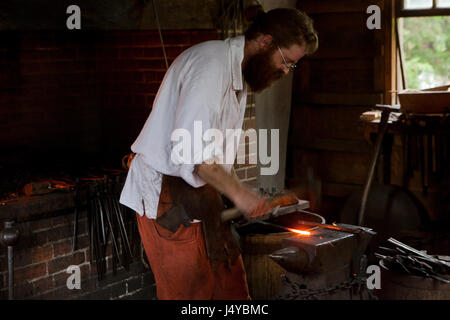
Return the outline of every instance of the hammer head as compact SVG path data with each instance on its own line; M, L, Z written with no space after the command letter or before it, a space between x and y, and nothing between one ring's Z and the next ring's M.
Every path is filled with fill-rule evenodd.
M383 111L398 112L400 110L400 106L398 105L390 105L376 104L375 107L375 109Z

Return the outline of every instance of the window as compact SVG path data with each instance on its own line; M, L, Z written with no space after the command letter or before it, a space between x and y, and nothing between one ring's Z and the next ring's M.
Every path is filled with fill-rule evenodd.
M407 9L428 9L433 7L433 1L431 0L405 0L404 3L404 8Z
M447 85L450 81L449 77L450 71L450 0L403 0L397 10L397 36L399 52L400 72L399 80L401 80L400 89L424 89Z
M439 8L449 8L450 6L450 0L437 0L437 2L436 7Z
M446 15L450 14L450 0L400 0L397 9L397 17L414 16L427 16L442 15Z
M423 89L446 85L449 83L450 65L450 16L437 16L433 17L418 17L400 18L398 23L401 42L401 46L403 53L404 70L406 79L407 87L413 89Z

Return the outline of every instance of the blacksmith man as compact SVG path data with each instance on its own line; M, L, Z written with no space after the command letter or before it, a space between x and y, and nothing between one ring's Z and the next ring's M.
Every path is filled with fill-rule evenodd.
M219 192L226 196L248 217L260 216L268 208L265 200L244 186L232 173L232 164L213 163L197 150L191 149L193 161L185 164L182 157L175 162L170 158L173 145L170 134L177 129L186 129L193 134L194 121L201 121L203 130L212 128L221 130L242 128L248 87L255 92L263 90L294 68L297 61L316 50L318 45L318 38L310 18L296 9L276 9L260 13L244 35L224 40L208 41L191 47L178 56L168 70L156 96L152 111L136 141L131 148L135 154L121 195L120 202L136 211L139 231L156 283L158 299L250 299L240 250L232 235L229 225L220 222L220 213L224 208ZM190 226L180 225L172 232L157 222L175 212L186 214L191 221Z

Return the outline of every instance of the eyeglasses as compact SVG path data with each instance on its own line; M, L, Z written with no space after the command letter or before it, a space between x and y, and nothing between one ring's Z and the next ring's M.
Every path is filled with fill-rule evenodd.
M277 47L280 53L284 63L287 69L288 67L289 71L293 71L297 66L296 63L290 64L292 65L288 65L288 64L285 59L283 54L279 46L277 44Z

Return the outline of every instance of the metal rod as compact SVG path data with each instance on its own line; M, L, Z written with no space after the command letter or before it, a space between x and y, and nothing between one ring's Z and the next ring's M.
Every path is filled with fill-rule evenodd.
M316 223L314 222L302 221L301 225L302 224L306 226L317 227L339 231L344 232L355 234L357 234L361 232L361 229L353 229L345 228L337 226L324 224Z
M97 193L97 199L96 197L97 206L99 214L101 226L101 232L103 243L106 243L106 237L104 219L104 215L101 202L99 193Z
M126 246L126 247L129 251L129 254L132 258L132 252L131 248L127 234L124 221L120 210L120 204L116 200L114 197L113 201L113 205L115 210L116 216L117 220L118 218L119 230L121 231L122 237Z
M450 263L446 261L434 258L434 257L420 251L401 242L391 237L387 241L406 250L426 259L429 261L439 264L446 265L444 266L450 267Z
M300 209L296 209L296 211L309 214L314 216L320 219L321 220L320 224L325 224L326 222L325 218L320 215L316 213L311 212L306 210Z
M76 209L75 207L74 218L74 224L73 233L72 250L72 255L76 249L77 231L78 212L78 211L77 207Z
M153 7L155 16L155 18L159 34L161 42L164 58L165 59L166 69L168 69L169 68L168 61L165 49L165 47L163 39L158 15L155 0L152 0Z
M19 230L15 225L15 221L9 220L4 222L4 229L0 233L0 241L3 245L7 247L7 252L8 274L8 299L13 301L14 297L14 255L13 248L17 243L19 239L20 234Z
M115 252L120 264L122 265L122 261L120 258L118 242L118 240L116 240L116 237L114 232L113 225L111 221L111 217L110 216L111 213L108 209L106 212L106 218L111 234L112 243L114 251Z
M77 232L78 222L78 207L79 203L78 202L79 182L79 178L76 178L75 188L74 203L75 207L74 214L74 221L73 232L72 251L72 255L76 249Z
M13 301L14 297L14 261L13 250L13 246L8 246L8 250L7 248L8 254L8 299Z
M97 271L98 277L100 280L103 278L104 270L104 264L102 252L102 239L100 223L100 216L97 202L97 198L93 198L94 203L93 230L93 235L95 236L94 243L93 241L94 246L95 254L94 254L97 266Z
M406 89L407 87L407 83L406 74L404 68L403 48L403 44L400 41L400 36L398 24L398 19L396 19L395 22L395 29L397 45L397 51L398 51L400 67L402 84L402 89Z
M265 221L259 220L255 220L255 222L265 225L281 229L291 232L293 232L292 229L294 228L290 228L275 224L269 223Z

